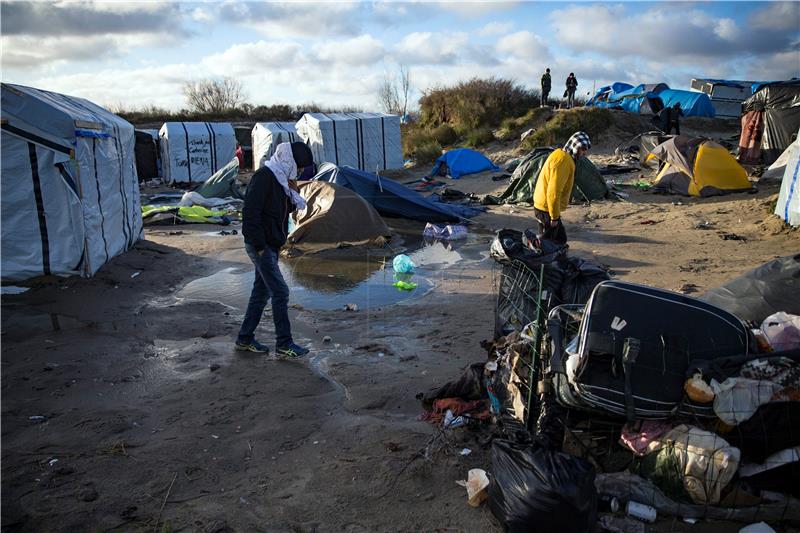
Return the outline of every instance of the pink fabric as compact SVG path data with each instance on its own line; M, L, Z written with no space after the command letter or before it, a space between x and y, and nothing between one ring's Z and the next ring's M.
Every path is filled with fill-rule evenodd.
M636 454L641 456L648 452L648 447L651 442L655 441L672 429L672 425L663 421L652 421L646 420L630 424L626 424L621 431L620 442Z

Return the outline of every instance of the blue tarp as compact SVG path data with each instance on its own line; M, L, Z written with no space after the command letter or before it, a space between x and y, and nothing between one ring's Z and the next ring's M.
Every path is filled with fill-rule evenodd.
M438 158L430 176L436 176L443 162L447 165L448 170L447 174L452 178L457 179L465 175L491 170L497 172L502 170L495 165L485 156L477 151L465 148L461 148L449 151Z
M659 98L658 93L646 90L648 86L641 84L635 87L626 83L617 82L609 86L602 87L591 100L587 103L587 107L591 106L615 109L619 109L633 113L640 113L651 114L660 110L663 106ZM659 84L652 86L658 88L667 87L665 84Z
M381 178L377 175L346 166L338 167L331 163L324 163L312 180L329 182L352 190L369 202L381 215L407 218L428 222L454 222L462 220L458 212L445 204L438 204L431 201L403 185L386 178Z
M704 93L698 92L668 89L661 91L658 95L661 99L665 107L673 107L676 103L680 103L684 116L689 117L693 116L708 117L713 118L715 115L715 110L708 95Z

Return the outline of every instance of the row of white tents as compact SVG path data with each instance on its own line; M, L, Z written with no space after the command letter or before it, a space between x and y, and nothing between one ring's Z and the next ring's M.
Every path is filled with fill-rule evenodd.
M317 164L328 162L368 171L394 169L403 167L399 116L376 113L305 113L298 122L258 122L252 131L253 170L260 168L273 154L276 146L283 142L303 141L310 146ZM234 127L226 123L202 123L168 122L159 131L163 176L168 182L177 183L204 181L232 159L237 148Z
M2 149L0 186L1 220L0 278L4 281L18 281L41 275L92 275L106 262L132 247L142 235L142 221L135 153L135 129L130 123L88 100L29 87L2 83ZM317 163L331 162L366 170L399 168L403 166L399 116L362 113L334 114L308 113L297 124L261 123L254 128L255 166L260 167L272 154L278 143L300 139L310 145ZM158 133L163 177L171 183L203 182L235 158L236 140L234 129L229 123L164 123Z

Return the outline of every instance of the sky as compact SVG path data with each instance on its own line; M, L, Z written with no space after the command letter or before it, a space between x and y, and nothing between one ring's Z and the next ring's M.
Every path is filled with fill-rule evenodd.
M188 81L228 76L241 80L249 103L256 105L316 103L327 107L354 106L366 110L380 110L376 90L383 79L396 77L401 64L409 69L414 101L424 90L477 76L510 78L527 87L538 87L543 69L549 67L553 75L554 94L571 71L579 78L579 96L615 81L639 83L667 82L671 87L688 89L692 77L762 81L800 77L800 2L411 2L251 2L228 0L215 2L33 1L1 0L0 27L2 80L82 97L114 109L134 110L154 105L176 111L187 106L181 88Z

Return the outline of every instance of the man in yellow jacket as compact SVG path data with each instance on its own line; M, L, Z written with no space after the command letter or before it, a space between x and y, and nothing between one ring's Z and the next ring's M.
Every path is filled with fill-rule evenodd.
M554 150L546 160L538 178L533 195L535 217L539 223L541 236L559 244L566 244L567 240L566 231L561 220L561 212L567 208L572 194L576 164L579 159L586 154L591 147L590 139L585 132L577 132L572 135L563 148Z

